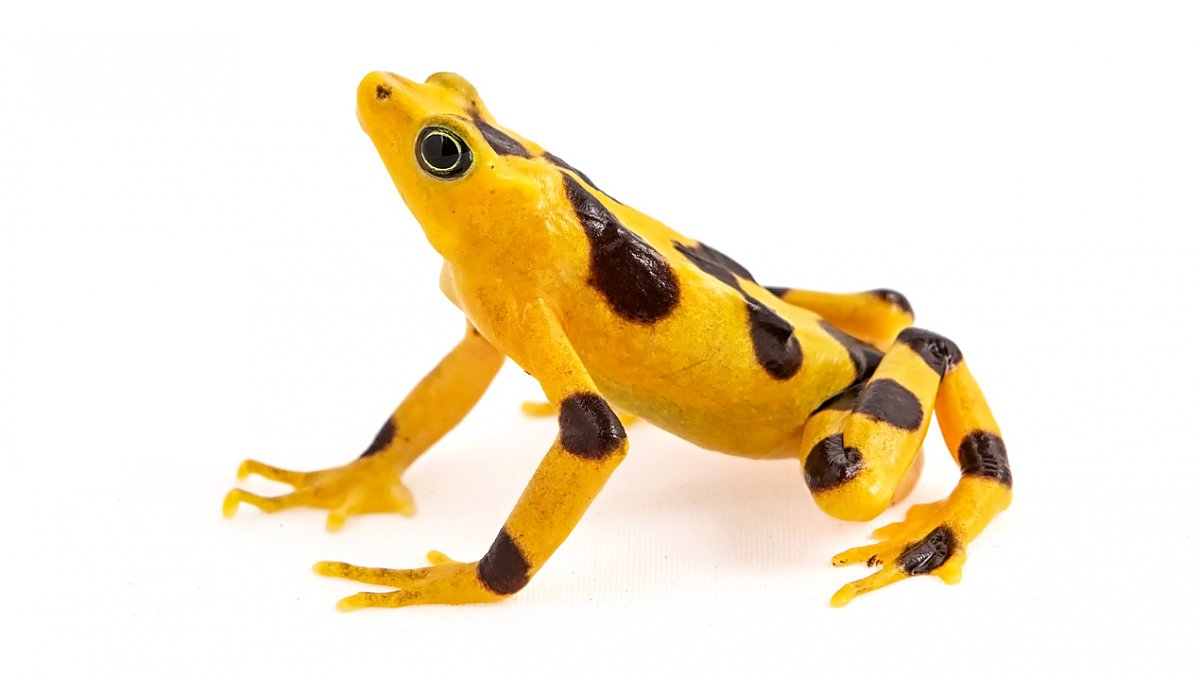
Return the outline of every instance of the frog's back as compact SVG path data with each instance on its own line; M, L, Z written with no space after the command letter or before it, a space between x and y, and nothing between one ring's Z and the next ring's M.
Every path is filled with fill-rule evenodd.
M589 241L585 282L561 284L554 295L568 335L602 392L621 407L703 447L744 456L763 457L795 456L795 440L806 419L821 403L868 375L880 353L832 327L815 313L783 302L755 282L753 275L733 259L621 203L564 171L562 209Z

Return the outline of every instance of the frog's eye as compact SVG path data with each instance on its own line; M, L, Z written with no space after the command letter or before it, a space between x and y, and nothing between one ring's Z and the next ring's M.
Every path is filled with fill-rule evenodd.
M447 128L432 126L422 130L417 139L416 153L422 168L433 176L444 179L457 178L466 172L472 164L473 158L472 152L462 138Z

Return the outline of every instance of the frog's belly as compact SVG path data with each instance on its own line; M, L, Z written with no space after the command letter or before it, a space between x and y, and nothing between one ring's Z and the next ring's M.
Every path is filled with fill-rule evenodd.
M632 351L614 356L611 350L598 354L582 349L582 357L601 393L613 404L706 449L753 458L782 458L798 456L800 433L807 418L818 405L842 388L846 382L832 381L817 352L805 360L800 372L785 382L771 379L756 362L726 352L717 341L707 353L680 351Z

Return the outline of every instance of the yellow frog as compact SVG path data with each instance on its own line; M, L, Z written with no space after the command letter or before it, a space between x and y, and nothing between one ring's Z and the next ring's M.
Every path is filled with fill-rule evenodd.
M398 589L387 593L358 593L339 602L340 609L496 601L520 591L570 533L629 449L616 409L627 411L702 447L744 457L798 459L814 499L824 512L845 520L870 521L910 491L920 471L919 451L935 409L949 451L963 478L946 500L910 508L905 519L875 532L880 542L837 554L834 565L862 562L881 569L833 594L833 606L906 577L932 573L948 583L959 581L966 547L1011 500L1011 475L1004 443L986 402L954 342L912 326L913 312L903 296L889 289L845 294L760 286L746 268L713 248L679 233L599 189L585 174L530 140L499 126L469 81L451 73L435 73L422 84L382 71L365 76L357 91L358 118L433 247L444 259L440 289L467 317L466 335L398 407L360 458L344 466L315 472L287 471L249 460L240 465L239 477L256 474L291 485L294 491L271 499L234 488L223 503L227 517L244 501L268 512L300 505L330 509L326 526L335 531L354 513L412 513L412 498L399 479L404 470L470 412L507 356L538 380L558 417L559 433L489 550L476 562L458 562L431 551L429 568L393 570L322 561L316 572Z

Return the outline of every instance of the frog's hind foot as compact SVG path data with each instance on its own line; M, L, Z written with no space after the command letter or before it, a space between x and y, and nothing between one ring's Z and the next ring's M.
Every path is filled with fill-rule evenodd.
M961 572L965 557L965 545L961 544L962 536L956 532L953 524L946 521L945 501L911 507L904 521L891 524L876 530L871 536L883 540L879 543L850 549L835 556L832 561L835 567L864 562L868 567L882 567L879 571L868 577L846 584L831 598L831 604L836 607L844 606L858 596L914 575L933 575L952 585L961 579Z
M816 502L825 512L843 519L862 521L874 519L911 486L903 477L911 472L935 410L945 441L963 476L946 500L912 507L903 521L876 530L877 543L848 550L832 558L836 566L858 563L881 567L875 574L843 586L831 599L832 606L844 606L856 597L914 575L934 575L951 584L960 581L967 546L1010 501L1012 478L1003 441L982 394L956 346L946 338L924 330L909 328L901 332L861 391L836 399L809 418L803 435L805 477Z
M307 472L289 471L251 460L244 461L238 468L238 479L245 479L253 474L293 487L292 492L278 496L263 496L238 488L228 491L223 504L223 512L226 517L233 517L241 503L250 504L268 513L299 506L327 509L326 529L330 531L339 530L350 515L373 513L396 513L407 516L415 514L416 509L410 492L399 480L399 471L379 457L365 456L349 464L336 468Z

